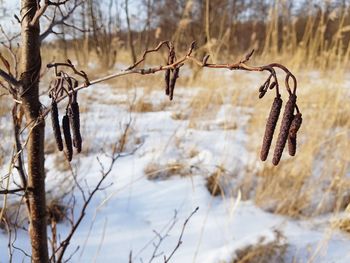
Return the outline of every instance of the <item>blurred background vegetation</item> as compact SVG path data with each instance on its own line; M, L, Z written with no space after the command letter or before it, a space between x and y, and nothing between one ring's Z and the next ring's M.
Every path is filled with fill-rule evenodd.
M345 0L302 0L296 1L286 0L128 0L86 0L77 9L73 15L65 21L65 25L55 30L57 36L46 40L44 45L49 51L49 59L61 57L76 58L81 65L90 62L97 63L104 68L112 68L116 61L130 63L141 53L146 49L154 46L161 40L173 40L178 50L186 50L190 42L195 40L197 44L197 55L210 54L213 61L217 62L225 58L233 58L241 55L254 47L261 61L272 60L280 62L287 61L290 67L299 68L311 67L323 70L328 68L342 70L348 66L350 51L350 2ZM2 17L13 17L12 7L14 3L8 4L3 1L2 8ZM42 31L45 31L45 22L42 26ZM56 53L51 52L56 49Z

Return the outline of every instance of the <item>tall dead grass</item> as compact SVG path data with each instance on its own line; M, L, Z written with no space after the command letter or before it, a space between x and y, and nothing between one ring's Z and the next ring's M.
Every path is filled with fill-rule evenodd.
M274 58L278 58L285 61L289 60L289 65L301 70L306 67L317 68L323 70L330 69L334 69L338 71L344 71L349 65L350 52L349 37L350 31L349 8L335 8L331 13L325 8L316 5L309 8L306 18L302 17L293 17L287 13L284 1L276 0L274 6L270 8L262 57L263 59Z

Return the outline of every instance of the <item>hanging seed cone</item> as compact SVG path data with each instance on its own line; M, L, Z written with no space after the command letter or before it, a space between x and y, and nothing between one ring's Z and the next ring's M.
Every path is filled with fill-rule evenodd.
M260 155L261 160L264 161L267 159L271 144L276 126L280 113L282 105L282 100L280 96L279 96L274 99L274 100L273 104L272 104L270 112L266 125L264 137Z
M173 75L170 82L170 92L169 97L171 101L173 98L174 91L177 78L179 77L179 68L175 68L173 74Z
M60 127L59 122L59 115L57 105L57 103L53 100L51 104L51 119L53 131L56 143L57 146L59 151L62 151L63 149L63 144Z
M72 130L73 140L73 145L77 150L78 153L80 153L82 148L82 140L80 130L80 121L79 106L77 102L75 101L70 104L69 113L69 117L70 125Z
M301 113L297 113L294 117L292 123L290 127L288 139L288 149L290 156L295 156L297 144L297 133L302 123L302 117Z
M174 71L170 69L167 69L165 73L165 81L166 87L165 92L167 96L169 96L171 92L171 82L170 77L171 79L171 73ZM169 52L168 58L167 65L170 65L174 63L175 57L175 53L174 48L175 47L171 46Z
M62 119L62 126L65 140L66 148L66 154L69 161L71 161L72 160L73 152L71 135L70 130L70 126L69 119L68 115L64 115Z
M279 134L277 139L276 146L274 151L273 164L277 166L280 160L288 137L291 124L293 120L294 115L294 110L296 102L296 95L292 94L293 95L290 95L289 99L285 106L283 117L281 125Z
M167 69L165 72L165 94L168 96L170 93L170 69Z

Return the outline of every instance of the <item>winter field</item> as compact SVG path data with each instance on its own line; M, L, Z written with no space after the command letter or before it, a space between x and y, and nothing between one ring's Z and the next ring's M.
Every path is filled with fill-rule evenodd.
M298 149L295 157L290 157L285 150L280 166L274 167L271 162L273 148L266 163L260 161L259 154L267 117L274 95L270 91L262 100L258 99L258 87L266 78L265 73L253 73L204 70L198 80L190 82L190 68L182 70L173 101L169 102L163 91L162 74L143 77L121 78L80 91L79 96L83 142L83 152L75 156L70 164L55 146L49 117L46 123L46 156L48 204L64 212L57 225L58 241L70 232L71 226L66 217L78 218L84 202L84 195L89 195L101 178L101 174L109 169L113 150L119 153L112 169L89 204L84 218L69 246L70 262L162 262L174 252L169 262L237 263L300 262L350 262L350 167L350 111L349 96L350 76L338 73L298 72L299 86L298 100L303 116L303 124L298 134ZM20 220L25 207L19 208L20 198L10 195L7 216L21 225L10 233L14 247L13 262L31 262L26 253L30 252L26 221ZM12 142L10 119L5 103L0 103L1 150L0 155L1 174L8 174L8 158ZM8 231L3 227L0 231L0 262L8 262ZM41 99L44 105L50 104L46 94ZM19 182L15 172L9 183ZM59 112L63 115L65 104ZM52 239L52 227L48 227Z

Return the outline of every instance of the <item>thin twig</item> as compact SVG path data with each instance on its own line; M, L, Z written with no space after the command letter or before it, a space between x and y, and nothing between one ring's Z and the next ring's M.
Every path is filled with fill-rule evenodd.
M22 192L26 189L22 188L17 188L19 189L10 189L0 190L0 195L15 194L20 193L18 192Z
M99 181L95 186L86 199L81 209L80 213L76 222L72 225L72 229L66 238L61 242L56 251L58 252L57 259L57 263L63 262L63 257L69 245L71 240L77 229L80 224L85 216L86 210L92 199L97 192L101 190L101 186L102 184L111 172L117 160L127 155L120 153L118 147L114 147L112 151L111 161L107 169L104 169L102 164L100 161L101 173L101 177ZM128 155L134 154L139 147L137 147L132 151ZM124 130L124 133L128 132L129 126Z
M199 207L196 207L195 209L189 216L185 221L182 228L181 233L179 237L178 241L175 247L171 253L169 257L164 256L164 263L165 263L169 262L172 257L181 245L183 243L182 238L187 224L191 218L199 209Z

